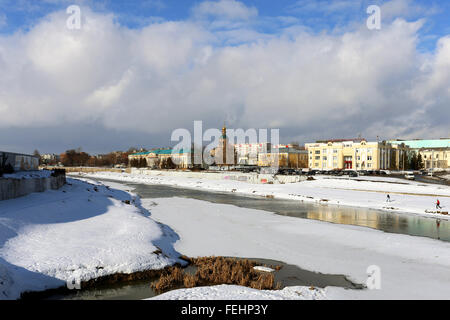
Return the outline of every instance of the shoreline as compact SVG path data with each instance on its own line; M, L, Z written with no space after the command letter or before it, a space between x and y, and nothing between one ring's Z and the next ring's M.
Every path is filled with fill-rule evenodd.
M160 296L169 295L178 290L200 289L206 287L210 288L218 286L239 286L243 288L259 290L261 292L273 292L278 294L284 290L289 290L295 288L303 290L310 290L318 292L324 295L327 288L336 286L351 290L363 290L368 289L362 284L352 282L347 276L339 274L329 274L306 270L302 269L298 266L275 260L256 258L220 256L192 257L181 255L179 258L188 263L185 265L177 264L156 270L146 270L134 272L129 274L125 273L119 273L102 276L81 282L81 289L70 289L66 286L38 291L24 291L18 300L22 301L39 300L63 300L67 297L71 300L78 300L73 295L81 294L80 298L87 297L82 295L88 293L95 295L95 291L120 290L122 286L138 286L144 283L154 291L155 295L151 296L147 296L143 299L159 299ZM253 268L254 272L264 275L275 274L275 281L280 279L279 286L271 289L263 288L253 288L250 284L244 285L240 285L236 283L228 283L228 281L197 284L193 286L177 285L164 290L158 291L154 287L163 277L171 274L177 267L187 274L192 272L186 271L189 267L200 268L195 261L200 261L205 260L212 260L219 259L231 261L234 264L239 264L246 261L255 265ZM301 277L304 281L309 281L309 284L295 284L283 283L293 277ZM310 273L310 279L306 280L302 277L307 277ZM294 267L299 274L292 272Z
M259 191L247 191L244 189L259 189L256 184L250 186L246 185L243 189L231 188L230 187L221 189L201 186L206 182L212 181L206 179L194 185L192 183L183 181L170 181L170 179L163 180L160 175L153 176L151 175L135 175L127 173L112 174L103 172L92 174L76 172L68 174L74 178L83 178L111 180L117 182L132 183L150 185L163 185L178 188L184 188L194 190L200 189L205 192L230 194L231 193L252 197L261 198L271 198L276 199L298 201L302 203L309 203L321 206L326 206L331 205L337 207L362 208L395 214L397 213L418 216L440 220L450 220L450 215L437 213L435 211L426 209L422 213L416 210L412 210L396 208L390 204L394 203L382 202L386 205L382 207L375 205L367 205L363 203L355 203L341 202L341 200L332 199L328 199L324 197L316 197L308 196L292 193L276 193L275 195L273 190L266 190L269 192ZM375 190L353 189L322 187L324 189L329 189L335 191L348 191L358 193L394 194L400 196L419 197L423 198L428 197L435 197L436 195L428 194L407 193L403 192ZM438 195L442 197L450 197L450 192L449 195ZM214 182L224 182L220 180L211 180ZM395 182L381 182L386 183L395 184ZM264 186L278 186L276 185L261 185ZM193 180L193 178L184 178L189 179ZM290 184L282 184L285 186ZM327 180L328 178L322 179Z

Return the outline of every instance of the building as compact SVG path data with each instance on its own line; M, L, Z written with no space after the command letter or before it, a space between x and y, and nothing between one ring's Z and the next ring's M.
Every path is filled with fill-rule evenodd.
M399 164L397 160L397 153L399 149L395 149L391 144L385 141L381 142L368 142L363 139L354 139L352 140L333 140L326 142L308 143L304 145L308 151L308 160L309 168L315 170L381 170L390 169L394 170L399 168Z
M39 170L39 156L7 152L0 151L0 166L6 165L10 164L14 169L14 171L18 171Z
M429 149L419 149L418 154L420 154L422 158L423 165L423 169L450 169L450 148L431 148Z
M415 152L416 154L421 156L423 163L423 168L426 169L438 168L439 169L450 169L450 138L444 138L440 139L423 140L421 139L409 140L392 140L389 142L395 145L403 144L406 145L410 148L411 152Z
M398 140L393 140L387 141L390 143L394 145L395 144L399 144L403 143L408 146L413 151L417 151L421 149L435 149L450 148L450 138L443 138L441 139L436 139L426 140L422 139L406 140L396 139Z
M229 143L226 131L226 126L224 125L222 129L222 134L219 140L218 146L211 151L211 156L213 156L215 161L215 165L224 168L228 168L235 165L237 162L237 158L234 145Z
M291 148L280 148L276 149L272 149L271 152L262 152L258 154L258 167L269 167L290 168L299 169L308 167L308 152L305 150L299 150Z
M47 165L55 165L59 163L60 161L60 155L56 154L43 154L39 157L41 157L41 160L42 164Z
M185 169L194 167L194 154L192 150L187 150L183 149L174 151L173 149L156 149L148 151L135 153L128 156L129 162L131 166L132 161L141 161L143 158L146 162L146 167L155 168L176 168Z
M257 143L235 144L234 147L236 155L236 161L238 165L249 165L256 166L258 163L258 154L263 153L268 153L271 149L271 143L266 142L264 143Z

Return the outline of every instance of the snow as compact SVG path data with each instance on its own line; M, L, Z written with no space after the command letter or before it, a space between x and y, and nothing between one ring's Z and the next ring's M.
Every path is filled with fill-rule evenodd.
M69 184L58 190L32 194L18 199L0 201L0 299L17 299L23 291L37 291L64 286L68 280L84 281L116 273L130 273L150 269L160 269L179 261L179 253L174 251L172 244L178 237L167 227L156 223L140 205L140 200L130 193L111 189L98 183L94 185L84 181L68 179ZM159 247L164 254L155 254ZM132 204L125 204L123 200L128 200Z
M368 267L374 265L379 266L381 270L381 290L348 290L329 286L323 293L328 299L450 299L450 243L424 238L398 234L392 234L367 228L282 216L263 211L207 202L193 199L175 198L162 199L143 199L143 206L151 209L152 218L171 226L181 239L175 243L175 249L189 256L229 256L278 260L307 270L330 274L343 274L355 283L366 284ZM178 296L166 296L173 298L182 298L189 297L189 293L202 295L201 289L178 293ZM216 295L232 296L226 291Z
M270 273L276 271L273 269L268 267L260 266L256 266L252 268L255 270L264 272L268 272Z
M365 176L356 178L320 176L315 177L313 181L304 181L296 183L282 184L253 184L245 182L223 179L219 180L205 179L200 177L190 178L182 173L175 175L162 171L151 172L151 175L108 172L101 172L89 174L90 177L102 179L113 179L118 181L149 184L162 184L187 188L193 188L219 192L232 192L256 196L271 196L271 197L324 204L352 206L369 208L392 212L398 212L450 219L450 217L436 213L435 204L438 197L445 213L450 206L450 186L429 184L388 177L369 177ZM391 195L391 202L386 202L387 193Z
M234 285L217 285L219 286L202 287L198 287L186 289L182 289L174 290L150 299L151 300L322 300L326 299L325 290L316 288L303 287L299 286L287 287L281 290L260 290Z
M40 170L38 171L21 171L10 174L4 174L3 176L4 178L15 179L23 179L42 178L46 178L50 177L52 172L48 170Z

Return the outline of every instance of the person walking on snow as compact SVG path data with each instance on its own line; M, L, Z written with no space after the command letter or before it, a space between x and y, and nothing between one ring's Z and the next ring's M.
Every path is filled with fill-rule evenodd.
M387 197L386 202L391 202L391 199L389 194L387 194Z
M440 207L440 202L438 198L436 204L436 209L442 209L441 205Z

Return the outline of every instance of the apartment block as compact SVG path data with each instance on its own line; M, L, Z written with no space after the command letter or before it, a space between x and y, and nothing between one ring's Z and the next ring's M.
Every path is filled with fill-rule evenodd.
M363 139L356 139L354 140L334 140L326 142L308 143L305 146L308 152L308 160L309 168L315 170L373 170L398 169L399 165L399 150L405 150L401 146L396 149L389 143L385 141L381 142L369 142Z

